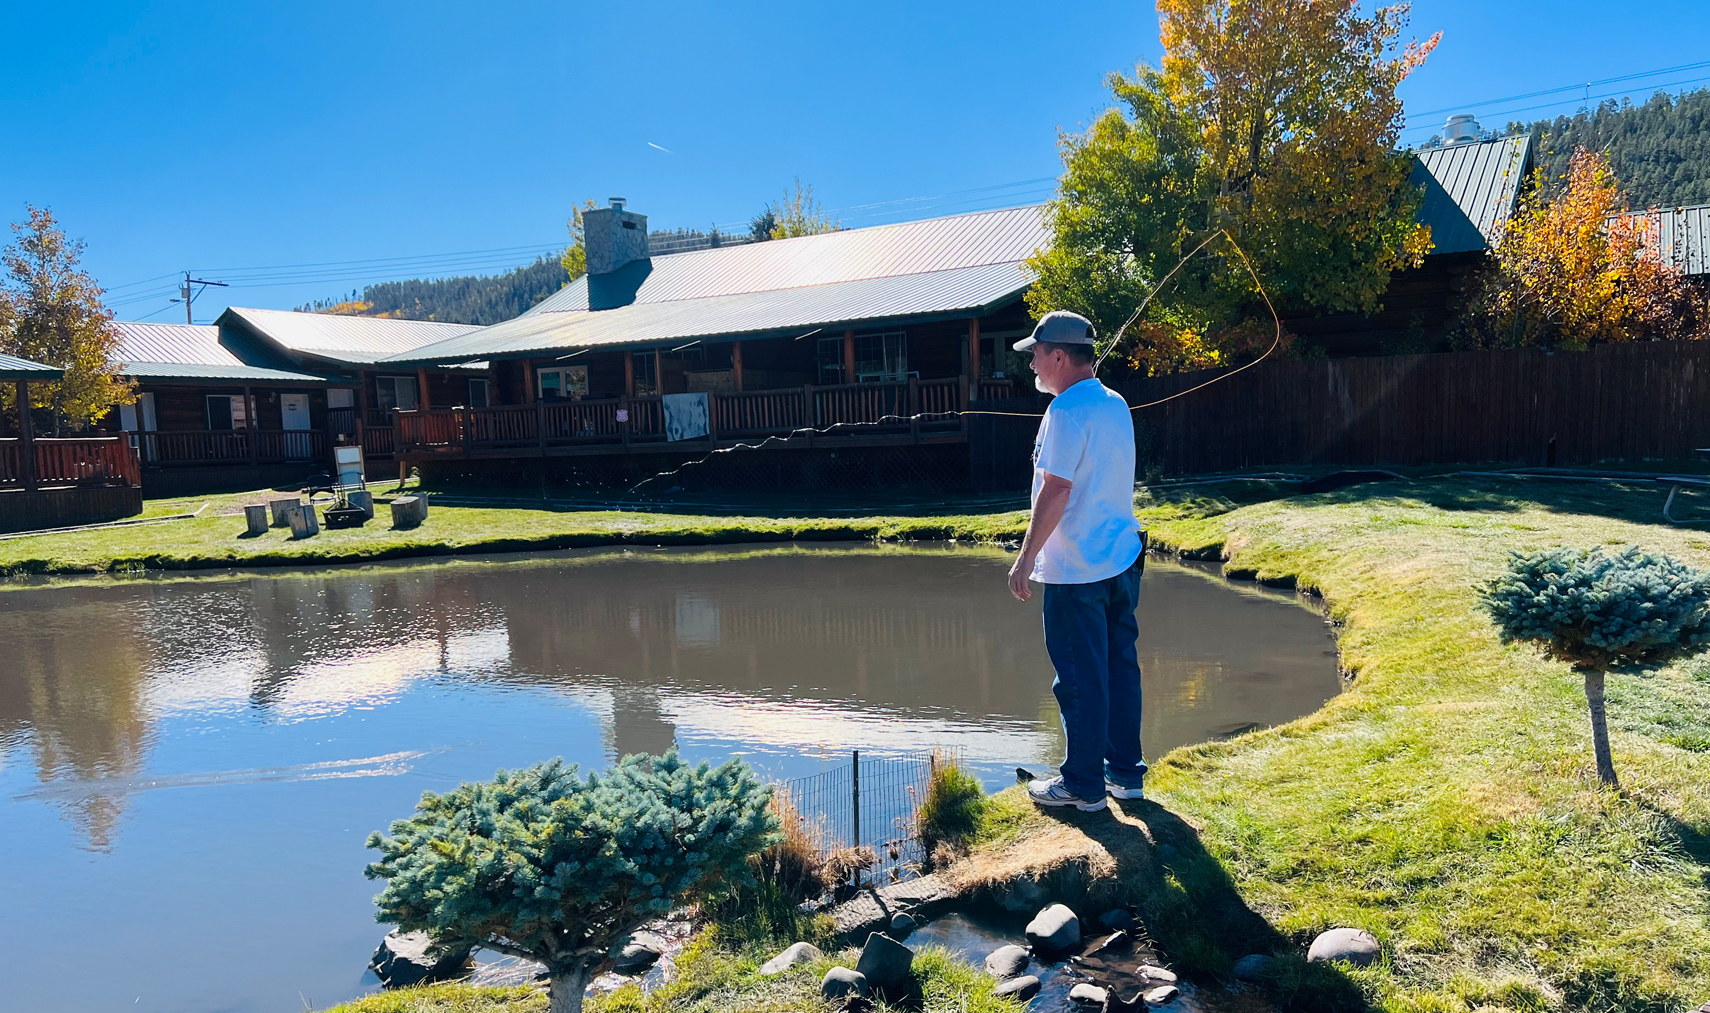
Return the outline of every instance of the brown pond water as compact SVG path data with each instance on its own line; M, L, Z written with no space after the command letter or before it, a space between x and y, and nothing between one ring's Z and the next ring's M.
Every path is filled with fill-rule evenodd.
M600 767L617 754L679 746L688 758L719 761L739 752L770 778L815 774L858 748L867 756L957 745L992 789L1012 782L1015 765L1046 766L1060 757L1060 737L1037 606L1009 599L1002 579L1012 557L996 549L860 547L594 551L0 591L0 992L8 1009L293 1012L332 1005L375 987L363 965L385 928L374 923L364 838L411 810L420 793L554 756ZM1295 599L1178 565L1150 562L1143 583L1141 615L1147 754L1307 714L1339 690L1333 643L1321 618Z

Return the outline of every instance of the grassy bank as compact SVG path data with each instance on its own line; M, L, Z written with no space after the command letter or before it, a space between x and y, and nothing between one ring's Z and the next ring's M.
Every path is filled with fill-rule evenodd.
M790 517L596 510L566 511L503 507L434 506L427 521L415 529L393 530L385 506L364 528L325 530L308 539L292 540L287 530L276 528L254 538L246 534L241 504L268 498L260 494L150 502L144 516L189 512L209 504L200 516L190 519L0 540L0 577L30 574L70 574L353 563L418 556L544 550L614 545L710 545L746 542L960 539L986 540L1019 537L1026 525L1026 512L853 517Z
M1475 585L1500 570L1510 550L1634 543L1710 567L1710 534L1661 524L1657 488L1539 482L1424 482L1375 485L1216 512L1187 510L1153 526L1160 541L1203 554L1226 552L1232 570L1321 590L1337 623L1343 663L1356 675L1350 689L1314 715L1280 728L1175 751L1155 766L1147 794L1191 823L1246 903L1297 946L1334 924L1367 927L1385 943L1388 962L1356 977L1370 1000L1388 1010L1559 1009L1661 1013L1694 1007L1710 993L1710 657L1631 671L1610 679L1610 720L1623 794L1598 790L1580 677L1528 647L1502 645L1476 603ZM1235 958L1212 943L1203 963ZM1192 908L1192 883L1180 899Z

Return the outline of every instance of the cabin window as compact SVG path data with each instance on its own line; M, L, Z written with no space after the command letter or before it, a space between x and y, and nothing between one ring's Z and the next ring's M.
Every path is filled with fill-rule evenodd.
M857 382L894 382L906 380L909 374L906 351L907 345L905 332L898 331L855 336L855 365Z
M540 370L536 373L540 400L580 400L588 395L588 371L585 365Z
M249 414L246 410L246 403L243 395L208 395L205 400L208 429L212 431L226 431L249 429Z
M825 385L834 385L846 382L843 369L843 337L824 337L817 340L816 358L818 369L818 383Z
M469 393L468 406L482 408L489 407L489 381L485 378L471 378L469 382Z
M405 376L380 376L375 379L376 386L377 404L380 410L416 410L418 398L417 378Z
M329 388L327 392L327 407L332 410L345 409L351 409L355 406L354 390L347 388Z
M634 395L639 396L652 396L659 393L656 371L655 353L649 350L632 352L634 384Z
M157 421L154 392L144 392L138 394L135 404L120 406L121 429L128 432L154 432L157 428Z

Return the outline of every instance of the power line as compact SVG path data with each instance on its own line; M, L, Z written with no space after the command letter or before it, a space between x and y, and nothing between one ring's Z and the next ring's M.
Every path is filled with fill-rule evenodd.
M1469 107L1521 100L1590 87L1594 87L1691 70L1710 68L1710 60L1608 78L1515 95L1423 111L1408 114L1422 116L1461 111Z

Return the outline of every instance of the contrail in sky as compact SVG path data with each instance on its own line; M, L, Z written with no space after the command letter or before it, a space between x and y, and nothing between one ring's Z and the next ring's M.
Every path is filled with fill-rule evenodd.
M674 152L670 151L670 150L652 142L646 142L649 146L666 153L674 155Z

